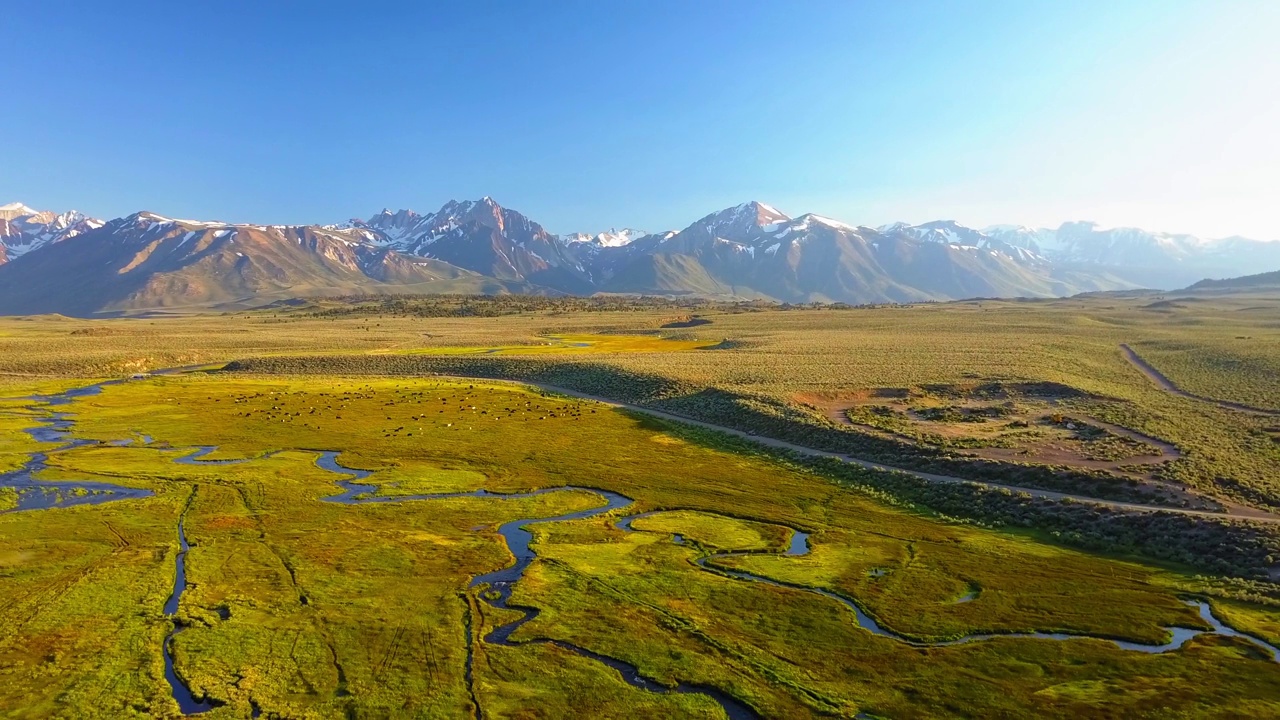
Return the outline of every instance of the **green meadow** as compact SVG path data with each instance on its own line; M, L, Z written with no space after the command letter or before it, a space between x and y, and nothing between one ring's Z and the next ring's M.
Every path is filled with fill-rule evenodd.
M402 350L408 354L461 355L542 355L665 352L676 352L710 348L716 343L696 340L673 339L647 335L551 334L539 338L537 342L515 345L501 345L489 347L436 347Z
M40 481L90 480L152 491L143 499L15 511L20 493L0 487L0 714L11 718L179 716L161 650L171 629L174 668L181 685L214 704L207 717L725 717L710 687L761 717L1280 717L1280 665L1248 640L1204 632L1161 654L1122 649L1110 640L1156 645L1170 641L1170 627L1210 630L1188 599L1206 600L1220 621L1263 640L1280 643L1280 595L1267 575L1221 572L1132 550L1103 552L1044 525L959 516L864 469L838 471L728 436L503 379L533 379L767 434L791 422L795 440L857 444L859 429L815 414L796 395L990 380L1055 382L1091 394L1088 409L1107 421L1175 444L1182 456L1160 465L1157 478L1262 516L1270 511L1280 454L1268 434L1269 420L1163 392L1130 366L1115 348L1124 341L1194 393L1266 406L1269 364L1244 379L1213 382L1201 361L1176 361L1171 337L1238 359L1237 335L1271 342L1276 330L1226 305L1148 315L1140 304L1095 300L1081 303L991 303L855 310L698 310L708 324L673 330L671 310L522 314L477 318L266 313L151 320L6 319L0 339L0 472L23 466L32 451L50 454ZM470 582L515 561L498 528L507 522L596 510L606 502L599 489L635 500L625 508L581 519L529 525L535 557L510 591L510 610L492 605L497 589ZM173 365L233 362L233 369L146 377L52 408L24 396ZM25 431L51 410L69 413L80 448L37 443ZM344 467L368 471L362 504L332 503L350 478L315 464L326 450ZM173 618L163 611L173 589L180 522L188 542L185 588ZM618 660L655 685L689 693L644 690L599 658ZM808 533L808 553L784 553L796 531ZM492 641L488 633L517 621L509 643ZM1062 633L1072 639L1000 637L1022 633ZM887 633L866 630L850 603ZM178 461L208 445L216 449L193 463ZM441 376L473 369L491 378ZM1002 502L1035 504L1010 492Z

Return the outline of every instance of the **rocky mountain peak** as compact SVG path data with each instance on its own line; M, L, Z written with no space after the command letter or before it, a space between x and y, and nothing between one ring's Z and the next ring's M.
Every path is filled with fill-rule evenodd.
M50 211L37 211L21 203L11 203L0 207L0 265L47 245L102 227L104 223L76 211L57 213Z
M707 215L690 228L702 228L713 236L736 241L744 240L753 235L790 220L788 216L769 205L756 201L751 201Z
M354 221L354 225L362 225L384 231L402 231L413 228L423 217L411 209L402 209L394 212L389 209L385 208L367 221Z
M458 226L473 223L496 230L501 234L506 234L508 214L527 221L523 215L504 209L488 195L479 200L449 201L436 213L431 216L433 226L437 229L451 229Z

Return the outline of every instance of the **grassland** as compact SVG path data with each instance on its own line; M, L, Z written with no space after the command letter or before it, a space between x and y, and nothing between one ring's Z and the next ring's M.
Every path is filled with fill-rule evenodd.
M1280 436L1272 419L1245 416L1159 391L1124 360L1117 347L1124 342L1145 353L1156 343L1180 342L1183 350L1149 357L1174 380L1211 397L1228 381L1246 389L1220 395L1241 401L1263 402L1276 386L1275 373L1249 370L1219 374L1218 386L1201 387L1178 371L1179 362L1246 344L1268 347L1278 332L1265 309L1278 309L1276 300L1250 298L1246 308L1228 301L1193 303L1157 311L1146 307L1152 301L1102 298L1031 302L986 301L896 308L765 311L754 308L723 308L699 313L709 323L695 328L659 330L680 315L670 308L570 313L547 310L493 317L421 317L404 314L347 314L317 317L315 309L204 317L91 321L41 318L0 320L0 381L28 382L33 378L98 376L195 363L251 358L334 356L351 360L342 367L361 373L364 356L446 348L538 347L551 334L658 332L672 339L730 340L719 349L694 352L635 352L563 353L539 358L548 363L576 362L681 383L695 393L708 387L794 410L796 394L992 380L1053 382L1115 400L1100 419L1170 442L1185 456L1161 469L1160 478L1212 495L1253 504L1280 503Z
M33 425L31 414L21 403L7 402L0 402L0 473L11 471L23 466L31 452L39 451L42 446L23 430Z
M1081 641L1053 644L1011 639L919 651L857 629L847 608L813 594L741 582L697 570L689 561L697 551L671 544L662 535L634 535L608 544L606 528L549 528L541 537L547 561L536 566L518 592L519 601L543 607L543 614L520 631L523 636L562 636L636 662L649 675L692 679L729 688L771 717L802 717L818 714L852 716L857 710L884 717L953 717L1178 714L1272 714L1274 701L1256 697L1246 700L1262 677L1234 678L1209 669L1203 662L1225 650L1210 640L1176 659L1117 652L1103 642ZM716 663L698 663L700 649L714 647ZM1184 692L1195 677L1205 681Z
M791 528L707 513L676 510L657 513L637 519L632 525L637 530L681 536L684 540L713 551L775 552L786 544L793 531Z
M241 372L161 377L117 385L68 405L78 437L107 442L150 435L151 445L91 446L51 453L44 479L90 478L151 489L151 498L0 516L0 708L11 717L174 715L159 647L172 625L161 610L172 589L179 517L191 546L173 646L178 674L195 692L221 703L208 716L562 717L572 712L594 716L719 717L721 708L704 694L654 694L629 686L617 672L556 642L623 660L651 679L717 687L767 717L849 716L862 711L880 717L1107 716L1280 717L1280 668L1246 642L1205 634L1163 655L1125 651L1103 640L1002 639L926 649L862 630L846 605L813 592L746 581L719 572L737 570L850 599L885 629L929 643L978 633L1057 632L1159 644L1170 626L1205 627L1184 597L1211 597L1218 618L1260 637L1280 641L1280 595L1267 574L1211 577L1187 548L1219 546L1265 567L1266 537L1188 545L1200 521L1188 516L1153 533L1122 523L1138 550L1166 545L1179 553L1138 556L1072 549L1093 546L1053 517L1097 514L988 493L977 504L1024 520L995 529L953 522L959 495L931 496L873 473L768 455L734 441L593 403L502 383L420 376L450 369L575 384L592 392L813 443L876 450L875 439L798 401L797 396L984 382L1057 383L1094 397L1089 416L1171 443L1181 455L1155 468L1154 477L1217 501L1265 510L1280 502L1280 455L1266 419L1163 392L1130 366L1116 349L1125 342L1195 393L1259 405L1276 386L1263 365L1242 365L1241 378L1193 385L1198 353L1221 352L1239 335L1273 343L1278 332L1258 313L1219 302L1152 311L1143 302L1106 298L1034 303L992 302L872 309L698 308L703 325L682 329L671 307L565 313L551 305L490 317L392 313L385 305L199 317L90 321L52 318L0 320L0 393L11 398L92 378L176 365L241 361ZM610 490L635 499L633 532L615 528L618 515L532 526L538 558L515 588L512 603L540 611L503 646L483 641L487 631L515 616L488 605L467 579L511 562L496 528L510 519L559 515L602 503L589 489L518 498L466 497L357 505L330 504L338 476L313 464L320 450L339 450L342 465L373 471L367 482L389 497L485 489L505 493L569 486ZM0 404L0 462L17 463L37 447L23 430L43 408L15 399ZM976 460L885 447L905 462L951 467ZM217 446L210 458L244 460L231 465L174 463L197 446ZM793 528L810 533L808 555L782 555ZM1088 490L1112 487L1092 476L1060 474ZM1008 471L1055 483L1033 464Z
M458 355L571 355L614 353L673 352L712 348L716 343L694 340L679 340L647 335L556 334L551 334L541 337L539 342L531 344L479 347L451 346L408 349L400 351L409 354Z
M1176 458L1177 449L1120 427L1100 423L1088 414L1092 405L1107 402L1105 398L1090 397L1063 386L1012 384L991 382L960 385L934 385L921 388L877 388L844 396L798 397L838 422L848 422L914 443L958 450L970 450L981 457L1023 457L1044 463L1057 462L1071 466L1117 469L1136 464L1152 464Z
M1169 340L1146 342L1134 347L1141 355L1182 388L1198 395L1264 408L1280 412L1280 395L1273 384L1264 379L1280 376L1280 344L1259 341L1251 337L1222 337L1199 338L1193 342Z
M949 525L889 507L763 457L726 452L648 420L595 405L501 385L425 380L239 378L215 375L151 380L115 386L73 403L78 436L102 440L146 434L154 446L94 446L55 453L47 478L94 477L153 488L154 498L93 508L0 516L6 538L23 538L10 552L4 587L31 618L11 626L5 647L42 650L10 665L6 708L21 700L31 716L80 708L94 676L86 671L109 636L135 652L118 660L150 669L147 676L96 695L98 707L168 711L156 650L167 623L157 612L168 592L177 517L185 513L190 589L183 597L178 619L189 627L174 640L179 673L196 692L224 702L217 714L245 716L254 706L267 713L467 715L472 701L465 675L466 647L494 622L493 610L466 599L466 578L508 562L492 530L506 519L552 515L598 504L590 492L573 491L512 500L472 498L358 506L319 502L337 491L334 475L313 465L316 449L341 449L343 464L377 469L371 479L389 486L423 469L433 491L515 491L566 485L606 488L636 498L635 511L674 509L636 521L636 533L623 533L603 519L538 527L539 559L515 599L544 611L515 638L562 640L636 664L648 677L720 686L772 718L872 709L885 715L946 715L959 706L1056 716L1116 701L1134 684L1172 685L1194 676L1213 678L1219 691L1202 697L1133 695L1132 709L1206 710L1208 701L1244 711L1279 700L1262 691L1280 672L1247 647L1207 637L1157 661L1098 642L1003 641L926 652L858 630L846 608L822 597L720 577L689 563L703 549L761 552L724 563L855 598L886 627L915 638L942 639L979 632L1060 631L1160 643L1168 625L1202 626L1177 596L1187 579L1169 571L1096 557L986 530ZM476 697L515 714L558 716L587 693L602 716L643 708L667 716L716 714L703 696L656 696L626 687L604 666L539 643L481 648L474 665ZM236 465L181 465L172 461L193 445L218 445L220 457L248 459ZM776 556L793 526L811 532L809 557ZM25 598L22 591L58 577L86 592ZM1082 682L1108 689L1045 701L1034 693ZM50 637L50 628L87 625L104 636L87 644L78 630ZM51 554L71 539L92 549L87 558ZM1007 668L1013 660L1041 668L1029 683ZM920 697L902 690L923 682L935 690ZM1076 668L1108 666L1108 680ZM93 601L119 582L113 603ZM975 586L982 592L969 603L954 602ZM677 530L693 544L670 543Z

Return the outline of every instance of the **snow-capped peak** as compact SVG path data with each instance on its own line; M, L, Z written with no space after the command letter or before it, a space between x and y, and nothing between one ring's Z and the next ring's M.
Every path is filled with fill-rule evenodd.
M38 214L39 211L31 208L20 202L14 202L0 206L0 219L9 220L25 216Z
M814 214L810 214L805 216L820 224L837 229L852 231L857 229L850 225L822 216Z
M789 217L782 213L772 206L767 204L756 201L753 201L747 205L752 206L762 215L770 216L771 219L789 219Z
M742 240L749 236L757 234L761 229L769 231L790 220L790 218L771 206L757 201L751 201L710 214L695 223L693 227L702 226L711 236L733 240Z
M354 220L339 229L355 228L360 229L373 229L388 241L394 241L399 240L413 233L424 218L409 208L395 211L385 208L367 221Z
M748 220L757 225L764 225L780 221L790 220L789 217L771 206L757 201L749 201L713 214L707 218L721 223Z
M749 215L754 216L757 225L765 225L785 221L791 218L772 206L758 201L752 201L738 206L734 210L741 215Z
M953 220L938 220L915 225L909 225L905 223L895 223L881 228L880 232L884 234L904 236L920 241L932 242L950 245L980 247L985 245L989 239L986 235L979 231L960 224Z
M628 228L619 230L613 229L593 235L582 233L574 233L563 238L566 243L571 244L589 243L602 247L623 247L648 234L644 231Z
M126 218L133 223L144 222L150 223L159 222L170 222L171 218L166 217L150 211L140 211Z
M11 203L0 207L0 264L16 258L50 244L102 227L104 223L76 211L69 211L58 214L50 211L37 211L21 203Z
M1011 224L997 224L987 226L981 229L984 234L991 234L999 232L1039 232L1038 229L1023 225Z

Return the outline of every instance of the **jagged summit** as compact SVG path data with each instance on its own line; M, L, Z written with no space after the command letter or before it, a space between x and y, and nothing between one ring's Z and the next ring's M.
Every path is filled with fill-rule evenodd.
M373 229L384 234L389 240L398 240L410 233L422 221L422 216L410 209L402 209L394 212L389 209L385 208L366 221L360 220L352 220L349 226L356 227L361 226Z
M36 210L16 201L0 207L0 264L6 263L43 247L98 228L104 225L102 221L88 217L78 211L57 212Z
M489 195L476 200L450 200L435 212L421 215L411 210L383 211L366 221L354 220L345 227L359 231L367 242L409 256L438 260L494 278L517 281L537 279L540 283L560 292L585 292L590 290L590 281L581 263L568 249L568 244L519 212L503 207Z

